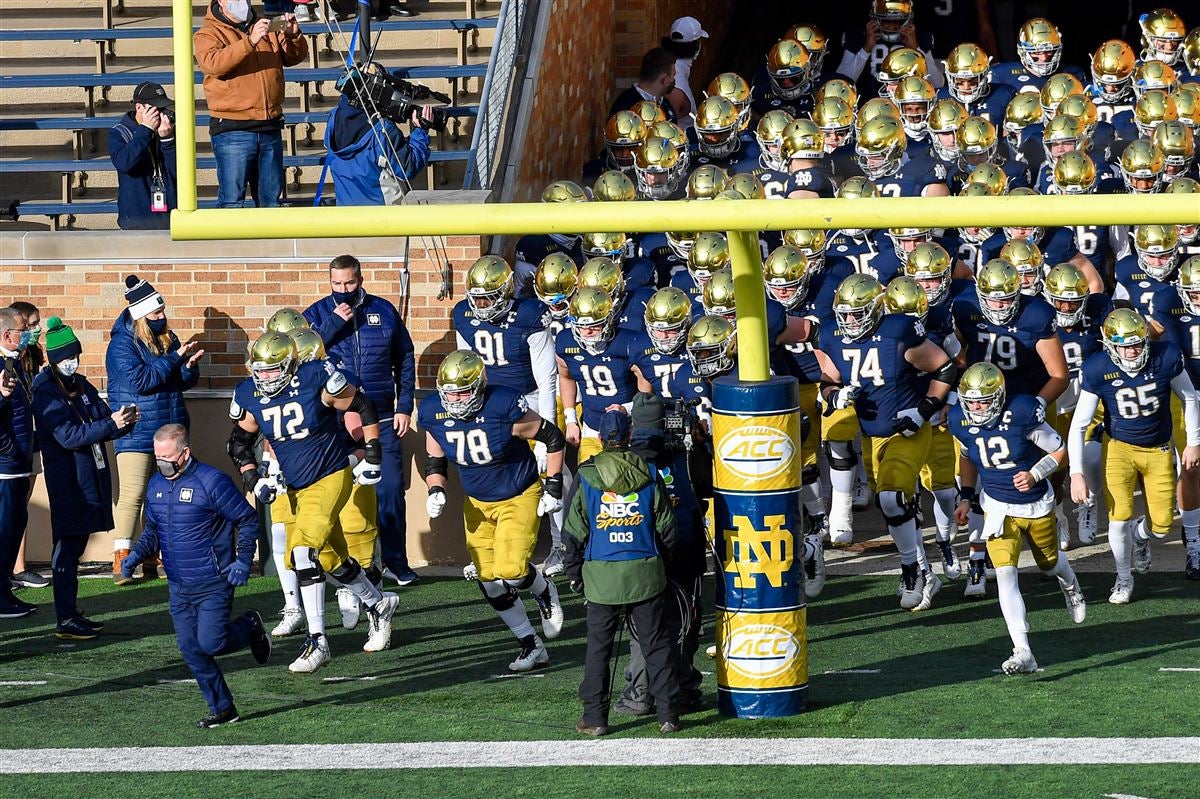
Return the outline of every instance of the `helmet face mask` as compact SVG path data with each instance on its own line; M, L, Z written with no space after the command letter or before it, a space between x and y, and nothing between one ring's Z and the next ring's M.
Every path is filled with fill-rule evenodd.
M1055 308L1057 325L1061 328L1069 329L1079 324L1083 320L1085 302L1090 291L1086 278L1078 267L1070 263L1063 263L1052 268L1045 278L1045 298Z
M1062 44L1059 32L1053 23L1041 18L1036 18L1027 21L1020 29L1017 48L1019 58L1023 68L1030 74L1039 77L1045 77L1057 71L1062 55Z
M882 317L884 310L884 290L882 285L874 278L862 273L848 276L837 288L834 299L834 312L840 335L852 340L858 340L873 333Z
M581 287L571 300L572 334L579 346L590 354L595 355L602 353L614 336L614 305L610 296L600 288L592 287Z
M1152 12L1139 16L1139 26L1141 30L1144 60L1158 60L1170 65L1176 63L1183 49L1183 44L1188 33L1185 23L1176 12L1168 8L1160 8Z
M1138 225L1133 232L1133 246L1139 266L1149 275L1159 281L1167 281L1175 270L1179 258L1178 243L1178 233L1174 225Z
M769 296L789 310L799 307L806 298L810 276L809 261L801 250L788 244L784 244L772 251L768 256L763 267L766 290Z
M774 44L767 56L767 72L774 95L785 100L793 100L807 93L810 88L811 66L809 54L805 47L796 40L786 38Z
M963 372L958 389L960 402L964 415L971 424L985 426L992 424L1003 412L1006 400L1006 392L1004 376L1000 369L988 362L979 362L969 367Z
M1138 139L1128 145L1122 153L1119 161L1120 169L1125 186L1130 193L1150 194L1158 192L1162 187L1165 168L1165 157L1159 147L1148 140Z
M697 145L701 153L714 158L725 158L737 150L740 144L738 133L739 118L737 111L729 100L720 96L710 96L701 101L696 111L695 127L697 138Z
M514 300L514 278L512 270L504 260L498 256L490 255L478 259L468 271L466 297L467 303L476 317L488 322L494 322L507 314Z
M1007 325L1018 315L1021 280L1016 268L1007 262L997 258L990 261L981 268L977 276L976 289L980 309L984 317L991 323L997 325Z
M760 148L760 166L766 169L782 171L784 166L780 152L783 139L783 133L786 128L793 120L791 115L779 108L768 112L762 116L756 128L755 135Z
M944 63L947 91L951 97L966 105L985 97L989 92L990 59L979 46L971 43L965 43L954 46Z
M884 118L876 118L865 124L859 132L856 148L856 162L867 177L874 180L894 174L900 169L906 146L906 139L901 124L894 119Z
M470 350L458 350L446 357L438 369L436 381L438 394L444 409L452 417L458 419L467 419L478 413L484 404L486 383L486 370L481 358Z
M938 306L948 297L952 278L952 266L950 256L943 247L935 242L928 242L917 246L904 263L904 274L915 281L925 293L929 306Z
M249 366L254 385L260 394L267 397L273 397L290 384L298 365L298 355L294 341L287 333L277 332L266 332L251 347Z
M644 198L656 200L666 199L677 192L687 172L687 160L674 144L667 138L650 138L638 149L634 162L634 169L638 194Z

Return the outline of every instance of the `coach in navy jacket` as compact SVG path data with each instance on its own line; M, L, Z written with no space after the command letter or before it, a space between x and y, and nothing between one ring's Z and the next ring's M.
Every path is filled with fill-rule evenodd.
M196 725L205 728L238 720L232 697L215 657L250 646L260 663L269 658L270 648L260 614L251 610L231 621L234 587L247 584L260 528L257 513L227 474L193 458L183 425L171 424L161 427L153 437L158 473L151 478L146 495L144 532L120 567L128 575L142 560L160 551L168 582L171 613L181 654L195 678L212 712Z
M400 440L408 430L414 405L415 357L412 340L396 307L385 299L366 293L362 287L361 264L351 255L336 257L330 264L331 295L314 303L305 310L304 316L323 340L330 360L340 367L358 376L359 384L377 408L381 419L380 437L383 453L383 477L377 488L379 537L384 565L404 586L418 579L407 564L403 456ZM392 425L384 421L390 412L393 416Z

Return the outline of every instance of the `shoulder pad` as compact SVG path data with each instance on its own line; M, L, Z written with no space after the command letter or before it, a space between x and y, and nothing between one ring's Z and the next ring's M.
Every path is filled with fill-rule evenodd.
M238 402L235 395L230 401L229 412L229 417L231 420L236 422L241 420L245 416L245 412Z
M343 373L335 369L332 365L326 362L325 366L328 376L325 385L325 391L331 395L337 395L347 387L348 383L347 379Z

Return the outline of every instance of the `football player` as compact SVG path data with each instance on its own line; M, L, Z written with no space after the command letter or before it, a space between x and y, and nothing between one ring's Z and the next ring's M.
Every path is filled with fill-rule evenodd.
M1072 498L1078 503L1090 502L1092 489L1083 471L1084 435L1098 408L1103 405L1107 443L1104 487L1109 519L1109 541L1115 561L1117 577L1108 601L1116 605L1131 602L1133 587L1131 568L1143 574L1151 567L1150 538L1163 539L1170 530L1175 504L1176 480L1170 395L1174 393L1182 402L1186 443L1180 459L1183 469L1193 469L1200 465L1200 401L1184 367L1180 349L1167 339L1151 342L1147 322L1137 311L1122 307L1109 314L1102 327L1104 352L1091 355L1082 366L1080 394L1072 420L1068 441ZM1148 517L1134 518L1134 492L1140 477Z
M876 76L879 86L878 92L880 97L896 100L896 91L900 84L905 78L912 77L926 78L928 71L922 54L918 51L908 47L901 47L892 50L881 62Z
M741 120L737 108L725 97L714 95L701 101L696 111L696 121L693 130L696 137L695 151L691 157L691 164L700 166L707 165L717 166L730 174L757 169L760 154L757 144L748 134L744 139L740 129Z
M1155 129L1152 141L1163 151L1165 163L1163 177L1168 186L1181 178L1190 178L1195 180L1197 174L1195 158L1195 135L1190 127L1180 120L1169 120L1162 123Z
M670 285L683 291L689 297L693 307L693 316L703 315L702 294L704 286L715 272L729 265L730 259L727 239L723 233L705 232L696 235L686 257L686 270L679 271L671 276Z
M585 262L579 273L579 288L595 287L604 291L612 298L615 328L619 331L626 330L634 334L643 331L643 316L646 302L654 292L654 288L642 287L628 290L625 278L617 264L607 257L594 257Z
M581 246L586 258L591 259L599 257L612 262L617 266L622 276L626 287L634 290L641 289L653 290L657 278L655 263L649 258L633 254L636 248L636 242L626 233L588 233L583 235Z
M1017 49L1019 62L1005 62L991 67L991 78L993 82L1006 84L1023 93L1037 93L1051 74L1059 71L1063 49L1061 36L1056 26L1045 18L1033 18L1025 22L1019 30ZM1072 65L1066 65L1060 69L1075 76L1081 83L1086 80L1083 71Z
M1003 171L1005 189L1010 190L1030 186L1030 176L1028 166L1002 150L1007 150L1007 143L1002 143L998 138L995 125L983 117L973 116L967 118L955 133L958 156L954 170L949 174L948 184L957 194L977 166L991 163ZM1005 193L1003 188L997 193Z
M790 199L832 198L836 190L824 166L825 156L823 133L810 118L796 119L785 129L781 146L781 157L788 175L787 182L783 190L784 196Z
M755 134L760 148L759 167L753 174L762 185L766 199L780 199L785 196L783 192L788 176L781 153L784 131L793 120L793 116L782 110L776 109L767 112L759 119Z
M991 59L978 44L962 43L953 47L944 63L946 82L945 90L948 96L962 103L971 116L976 116L997 124L1004 118L1005 109L1016 91L1011 86L1001 83L994 86L990 84Z
M936 88L944 85L944 77L932 53L934 42L931 34L913 24L913 0L870 0L869 19L864 30L849 29L842 37L843 55L836 71L858 83L860 92L867 97L878 96L880 88L877 77L884 59L895 49L905 47L919 51L924 58L929 79Z
M1176 284L1182 304L1172 309L1172 332L1175 341L1184 353L1184 364L1194 386L1200 391L1200 256L1191 256L1180 266ZM1185 574L1188 579L1200 580L1200 469L1183 467L1179 482L1179 503L1181 511L1182 534L1187 553ZM1186 439L1183 409L1174 409L1176 425L1174 439L1177 450Z
M601 155L585 164L582 170L582 185L591 185L601 173L607 170L617 170L632 177L634 155L637 149L649 135L646 124L638 114L628 110L621 110L612 115L605 124L603 132L605 151Z
M925 157L909 157L906 152L907 140L900 121L881 115L866 123L858 132L856 150L859 166L865 176L875 183L879 195L889 197L948 196L949 190L946 184L946 169L938 162Z
M805 254L812 261L815 257L824 260L833 257L848 259L859 273L875 275L871 262L889 245L883 230L842 228L826 238L823 232L819 239L821 247L819 252L806 250ZM838 187L837 199L854 199L879 196L878 187L869 179L859 175L848 179ZM784 235L785 242L800 247L797 241L788 241L787 231Z
M1026 541L1040 570L1057 578L1073 623L1080 624L1086 617L1086 605L1079 582L1065 555L1059 551L1054 518L1054 492L1047 480L1066 459L1066 448L1060 435L1045 421L1043 405L1030 395L1006 396L1004 374L991 363L977 363L966 369L959 384L959 403L950 409L949 425L960 446L964 493L955 514L960 524L967 521L978 480L981 486L978 499L984 510L984 536L995 568L999 603L1013 646L1013 654L1000 665L1005 674L1034 673L1039 669L1029 645L1025 605L1019 589L1017 568L1022 539Z
M1087 91L1096 106L1099 119L1112 124L1117 139L1127 142L1136 140L1137 133L1132 114L1134 99L1132 86L1136 60L1133 50L1127 43L1118 39L1112 39L1103 43L1093 54L1091 64L1092 83L1087 87Z
M524 235L516 242L514 274L514 295L520 297L533 297L532 278L538 264L551 254L561 253L567 256L578 265L584 260L580 244L581 238L579 234L552 234ZM572 181L556 181L548 186L542 195L542 201L548 203L571 202L586 202L588 198L583 189Z
M931 152L929 129L929 116L936 97L936 92L928 81L921 77L914 75L902 79L893 91L892 96L900 111L902 124L908 140L906 151L915 156L929 156Z
M927 459L930 437L929 420L944 406L947 394L957 378L957 368L946 352L926 338L922 324L908 315L885 315L883 287L871 276L856 274L845 279L835 293L834 311L838 329L820 338L827 384L822 387L822 399L829 410L854 407L864 435L864 447L870 445L877 502L901 556L903 585L899 606L909 610L927 610L941 584L937 576L921 566L920 538L916 525L915 503L920 467ZM926 391L922 374L933 375Z
M858 173L853 142L855 127L855 110L846 100L838 96L830 95L818 100L812 113L811 118L823 134L826 159L835 182L839 185Z
M1168 65L1178 68L1181 54L1187 55L1185 43L1191 39L1184 21L1175 11L1169 8L1160 8L1152 12L1141 15L1138 20L1142 36L1141 41L1143 49L1141 55L1142 60L1158 60Z
M1114 301L1127 300L1153 327L1156 335L1161 335L1170 325L1166 314L1178 300L1173 278L1178 264L1178 229L1173 225L1137 225L1132 232L1133 253L1118 260L1114 267L1116 286L1113 293Z
M636 183L639 199L661 200L670 199L680 199L688 167L687 150L682 151L668 138L650 137L635 152L634 169Z
M288 567L296 572L304 605L314 610L308 617L309 633L298 657L289 667L290 672L312 673L331 658L321 616L315 610L323 605L323 585L326 579L338 586L349 588L368 610L371 630L363 651L382 651L391 644L391 620L400 601L394 593L383 594L372 584L358 562L349 555L339 513L350 498L354 482L370 486L382 479L378 416L373 403L328 362L314 360L301 365L294 341L287 334L270 332L256 340L250 351L251 378L238 383L229 412L234 424L227 447L247 489L257 487L259 464L253 448L260 429L278 461L295 520L288 543ZM350 468L339 410L359 413L365 442L363 460ZM326 545L332 550L335 567L326 571L317 555Z
M562 503L562 471L564 440L559 428L528 408L522 395L509 387L488 385L485 363L473 352L458 349L443 360L437 371L437 391L421 401L418 413L421 428L426 431L426 461L427 509L430 519L438 518L445 509L449 459L456 463L466 499L463 508L467 548L473 562L463 574L477 581L486 599L520 642L520 651L508 669L523 673L550 661L542 638L535 634L518 591L529 591L539 608L543 634L548 641L560 634L564 616L555 585L530 563L539 527L539 518L558 509ZM541 442L547 449L547 478L541 482L529 441Z
M752 89L753 97L751 108L753 114L760 117L774 110L781 110L794 117L809 114L813 108L812 85L814 65L806 48L798 41L785 37L771 46L766 55L766 67L756 75Z

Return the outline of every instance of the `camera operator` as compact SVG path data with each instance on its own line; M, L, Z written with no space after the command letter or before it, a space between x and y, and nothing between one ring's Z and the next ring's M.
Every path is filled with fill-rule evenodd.
M147 81L137 85L133 95L133 107L109 132L109 154L118 175L118 223L121 229L165 229L169 227L169 211L177 207L174 105L160 84Z
M331 110L327 121L325 143L328 155L326 162L334 183L337 205L387 205L399 203L412 181L427 165L430 150L429 129L436 127L437 114L430 105L413 107L407 121L413 126L407 139L396 123L385 115L389 107L380 108L368 100L360 82L347 81L338 104ZM382 71L378 64L370 64L365 71Z

